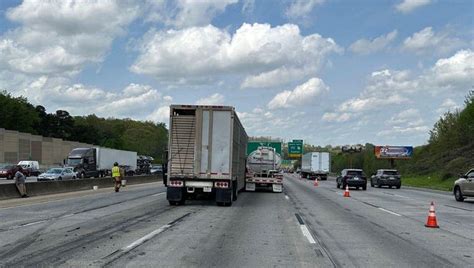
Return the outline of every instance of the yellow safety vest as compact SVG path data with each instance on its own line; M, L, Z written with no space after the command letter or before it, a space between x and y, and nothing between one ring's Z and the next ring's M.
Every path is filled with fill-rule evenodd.
M120 168L118 166L114 166L112 169L112 177L118 177L122 176L120 174Z

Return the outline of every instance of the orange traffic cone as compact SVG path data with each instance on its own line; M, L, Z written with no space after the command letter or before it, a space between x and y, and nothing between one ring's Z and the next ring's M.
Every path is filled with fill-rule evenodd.
M315 187L319 186L319 183L317 177L314 181L314 185Z
M350 197L350 194L348 185L346 185L346 188L344 193L344 197Z
M425 225L425 227L432 228L439 228L438 223L437 225L437 220L434 207L434 203L432 201L431 203L428 217L427 222Z

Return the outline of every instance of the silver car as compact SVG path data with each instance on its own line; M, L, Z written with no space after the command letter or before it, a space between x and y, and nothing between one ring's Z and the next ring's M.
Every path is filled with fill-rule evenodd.
M453 191L456 201L462 202L467 197L474 197L474 169L472 169L463 176L457 180L455 182Z
M63 180L76 179L76 174L69 168L52 168L50 169L44 173L40 174L37 179L39 181L44 181Z

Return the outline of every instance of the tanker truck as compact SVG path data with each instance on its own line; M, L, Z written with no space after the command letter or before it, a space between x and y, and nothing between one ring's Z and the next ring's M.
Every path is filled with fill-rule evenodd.
M281 163L281 157L279 153L277 153L276 148L268 146L260 146L248 155L247 160L246 191L254 191L258 188L271 188L273 192L282 192L283 175L279 171Z

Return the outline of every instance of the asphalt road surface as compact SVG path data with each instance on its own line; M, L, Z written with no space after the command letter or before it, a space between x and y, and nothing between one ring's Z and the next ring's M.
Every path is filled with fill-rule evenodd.
M0 266L125 267L147 266L152 267L319 267L474 267L474 202L457 203L450 194L404 189L378 189L369 187L367 191L353 190L350 198L344 198L333 180L321 182L316 188L311 181L303 180L291 175L286 175L284 181L284 193L259 192L251 193L241 193L232 207L217 207L212 200L190 200L183 206L169 206L165 196L165 188L158 183L128 186L119 193L114 193L111 189L11 200L0 201ZM435 202L439 229L424 228L431 200Z

